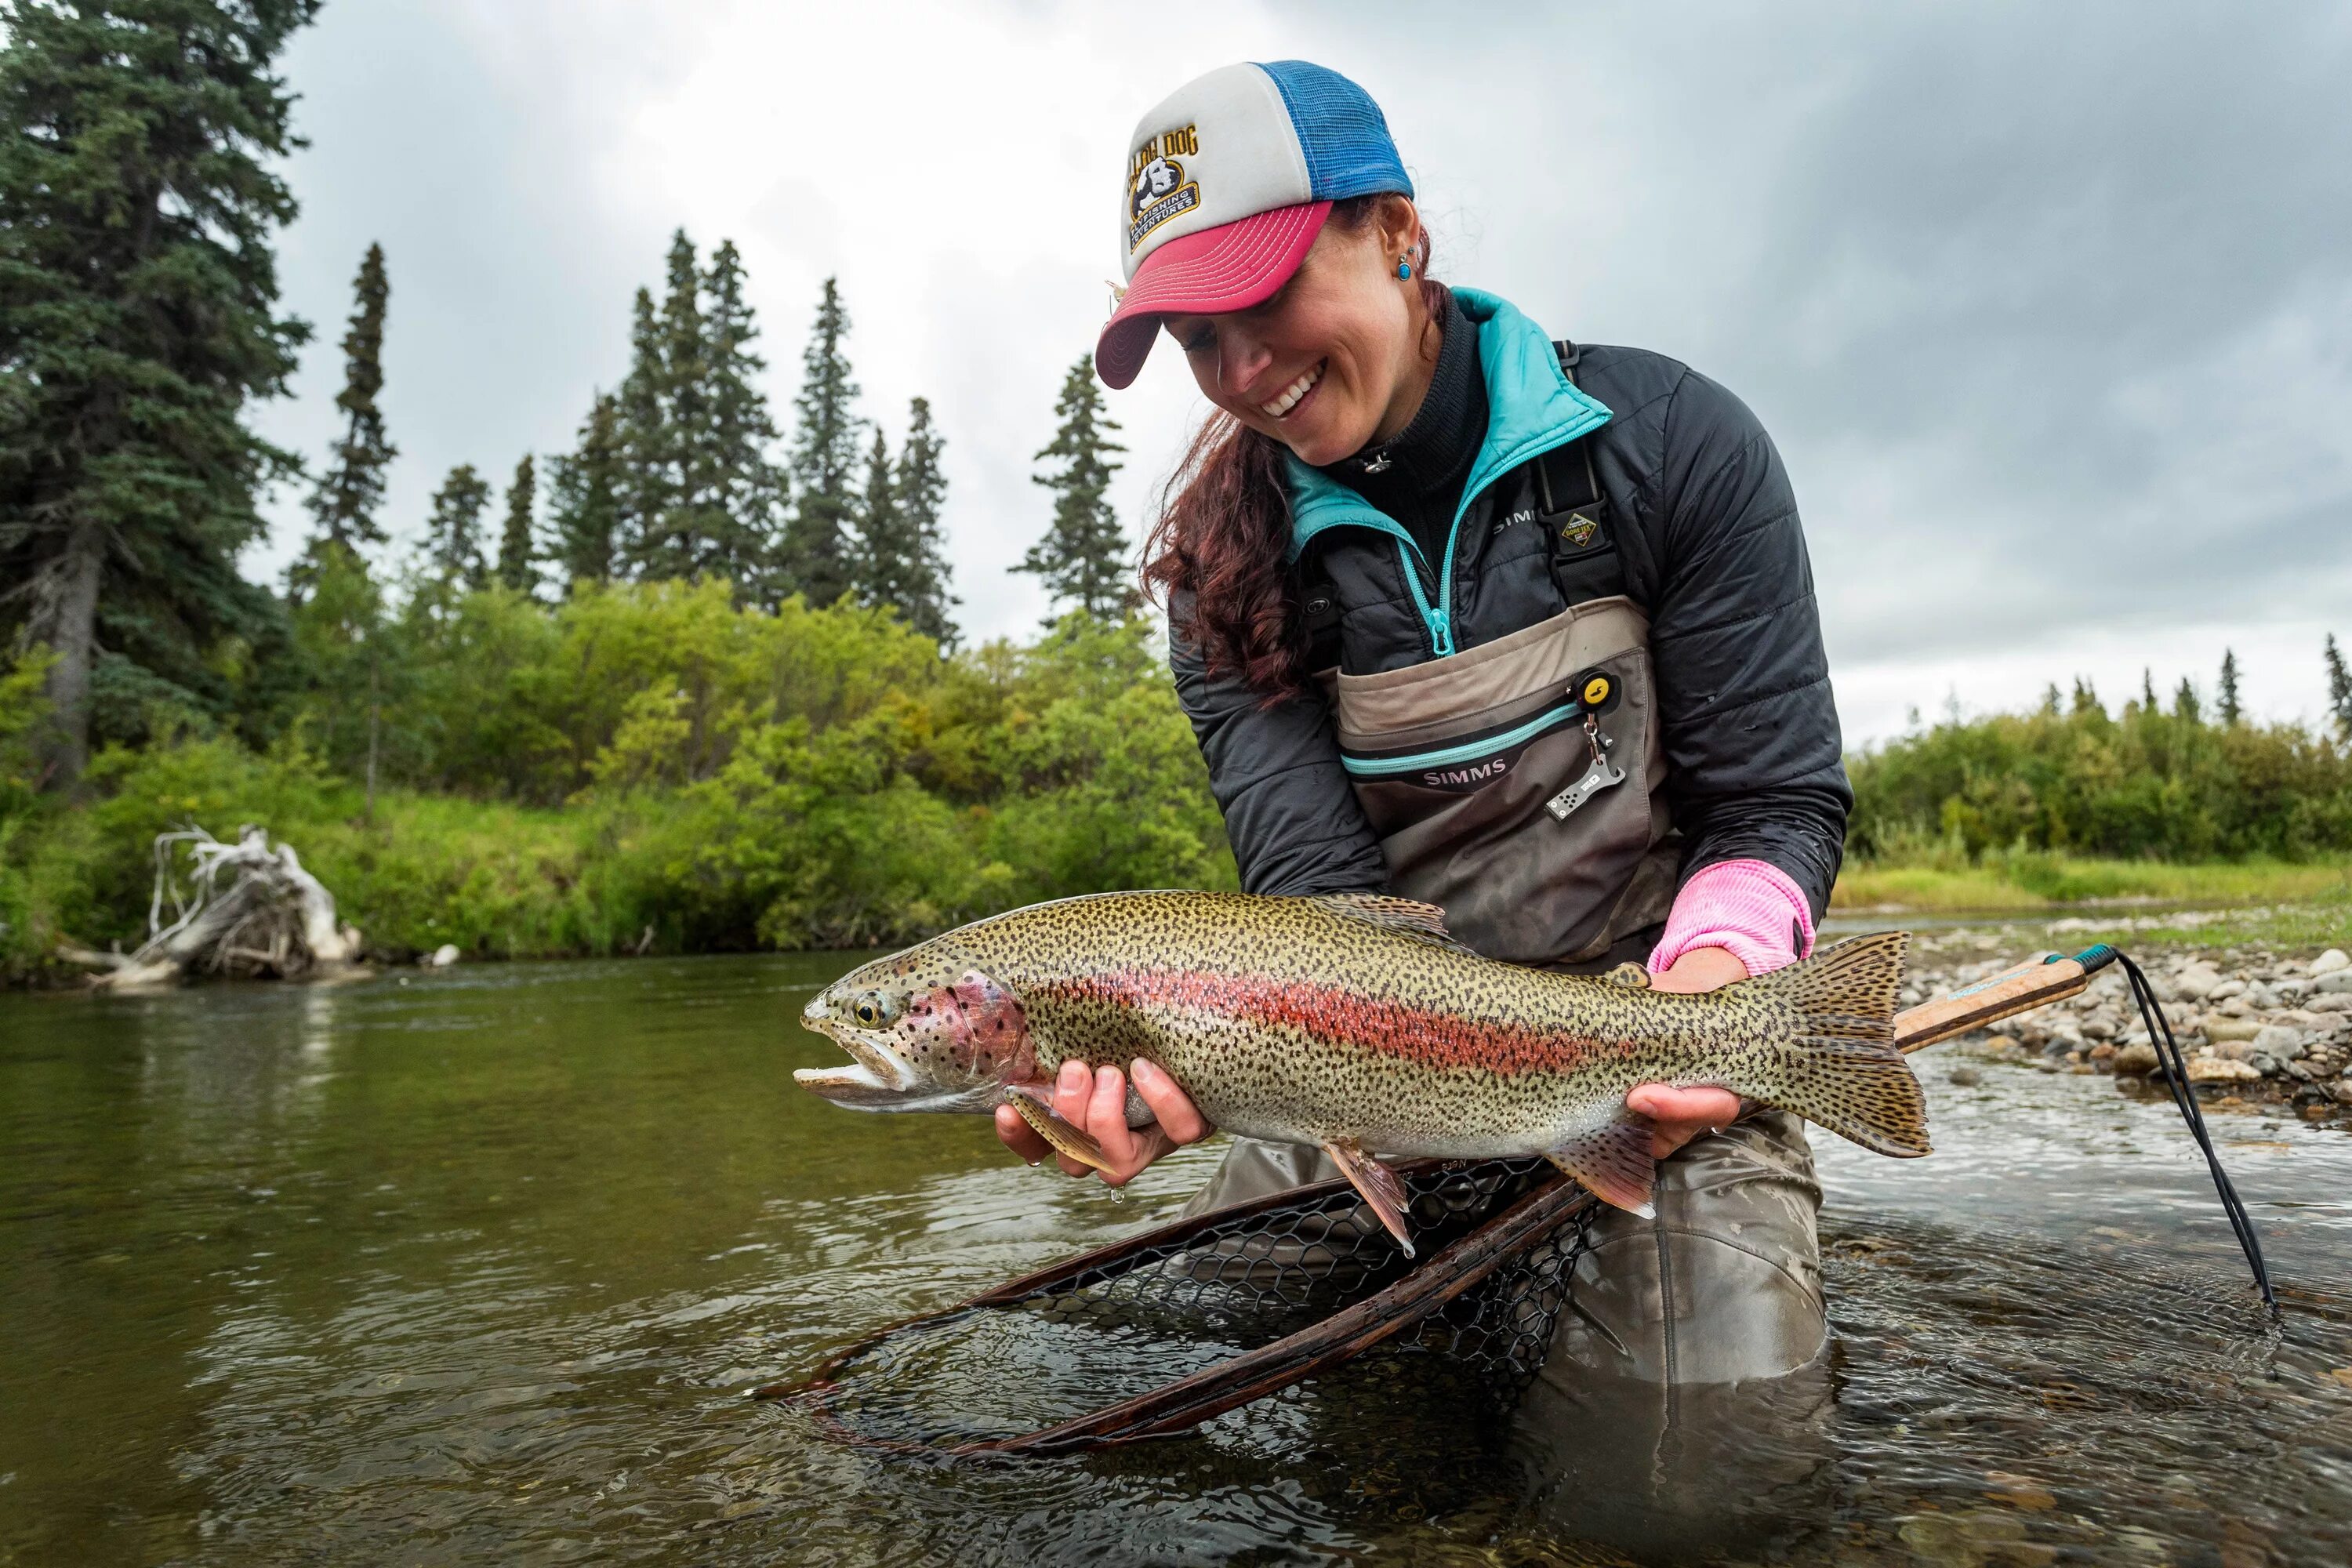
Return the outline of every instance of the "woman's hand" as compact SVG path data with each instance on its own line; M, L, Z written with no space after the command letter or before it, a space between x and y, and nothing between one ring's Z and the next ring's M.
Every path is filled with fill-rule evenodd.
M1635 1086L1626 1096L1627 1108L1653 1122L1653 1156L1663 1161L1699 1134L1716 1131L1738 1120L1744 1108L1739 1097L1724 1089L1704 1087L1682 1088L1654 1083ZM1748 977L1744 963L1726 948L1698 946L1685 952L1666 972L1651 976L1652 990L1686 994L1710 991Z
M1126 1120L1127 1076L1108 1065L1091 1072L1080 1062L1065 1060L1055 1079L1053 1109L1057 1115L1094 1138L1116 1169L1099 1173L1107 1185L1120 1187L1170 1150L1199 1142L1214 1131L1175 1081L1153 1063L1139 1058L1131 1067L1135 1089L1156 1117L1156 1124L1130 1130ZM1053 1151L1011 1106L999 1106L993 1115L999 1140L1033 1166ZM1055 1155L1063 1171L1071 1176L1085 1177L1092 1168L1066 1156Z

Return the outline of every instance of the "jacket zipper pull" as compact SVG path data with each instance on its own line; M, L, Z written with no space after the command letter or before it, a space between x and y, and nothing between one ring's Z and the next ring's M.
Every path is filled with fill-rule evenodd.
M1429 622L1436 652L1440 655L1450 655L1453 651L1449 615L1444 609L1433 607L1429 614Z

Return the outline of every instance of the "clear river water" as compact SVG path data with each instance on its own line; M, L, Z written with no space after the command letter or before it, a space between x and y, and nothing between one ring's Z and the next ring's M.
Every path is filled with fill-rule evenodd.
M1544 1486L1508 1425L1366 1371L1343 1373L1185 1436L1095 1456L990 1463L908 1459L828 1444L803 1408L744 1399L751 1384L803 1372L860 1333L1171 1215L1216 1157L1213 1144L1162 1163L1126 1197L1008 1162L979 1119L855 1117L794 1089L788 1069L838 1058L795 1023L803 1002L845 959L793 956L465 967L331 986L215 986L149 998L0 995L0 1563L1159 1563L2289 1564L2352 1563L2352 1138L2279 1114L2215 1114L2217 1135L2266 1238L2286 1305L2283 1328L2265 1326L2199 1163L2169 1106L2094 1079L1922 1056L1939 1151L1923 1162L1886 1162L1818 1133L1835 1348L1814 1405L1701 1436L1700 1531L1630 1526L1619 1479ZM998 1402L1084 1406L1083 1370L1015 1351L994 1367Z

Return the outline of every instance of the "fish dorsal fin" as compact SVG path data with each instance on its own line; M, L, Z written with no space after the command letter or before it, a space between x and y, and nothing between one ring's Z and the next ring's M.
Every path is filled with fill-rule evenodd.
M1459 952L1471 952L1446 931L1444 910L1436 906L1397 897L1366 892L1318 894L1308 900L1338 916L1373 925L1437 946Z

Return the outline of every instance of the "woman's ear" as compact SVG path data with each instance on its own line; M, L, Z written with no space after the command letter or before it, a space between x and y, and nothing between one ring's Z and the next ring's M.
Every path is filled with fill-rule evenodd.
M1392 192L1381 198L1377 228L1383 251L1392 267L1397 258L1408 257L1417 273L1425 267L1424 229L1412 198Z

